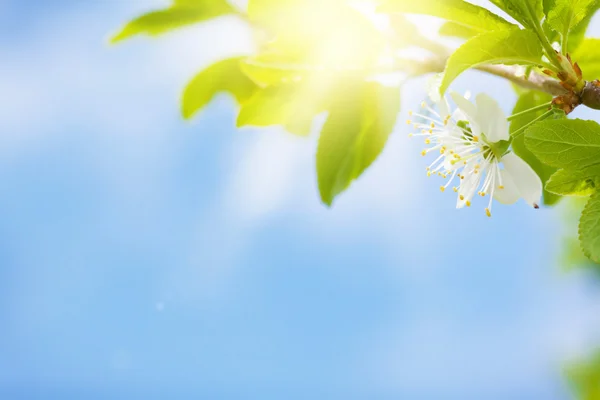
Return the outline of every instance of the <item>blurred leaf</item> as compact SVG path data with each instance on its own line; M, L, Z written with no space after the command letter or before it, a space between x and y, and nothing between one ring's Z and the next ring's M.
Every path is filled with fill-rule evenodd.
M550 177L557 170L544 164L538 159L525 146L524 139L524 135L513 136L512 145L513 151L531 166L541 179L544 185ZM533 91L528 91L519 97L513 110L513 114L521 112L546 103L550 102L552 98L550 95L541 92ZM515 118L511 122L510 129L511 135L518 130L530 122L544 113L544 110L525 114ZM555 204L561 197L544 190L543 196L544 204L549 205Z
M467 69L483 64L505 64L538 65L541 61L542 49L536 34L529 30L512 29L508 30L483 33L465 42L448 60L440 89L441 95L445 92L454 79Z
M289 132L301 135L309 135L312 123L316 115L326 110L327 104L328 87L322 87L320 93L315 87L304 82L299 82L267 87L256 92L254 96L242 105L237 121L237 126L244 126L248 125L257 126L283 125Z
M553 0L552 8L547 13L547 22L549 26L563 37L568 36L570 31L582 21L589 14L593 12L593 7L597 4L598 0Z
M491 2L511 16L517 21L527 28L532 28L538 25L544 16L544 12L542 0L489 0Z
M546 189L551 192L561 195L578 196L588 196L590 195L600 188L600 164L593 164L582 169L576 170L571 170L561 169L551 176L546 186Z
M579 237L584 254L596 263L600 263L600 192L596 192L591 197L583 211L580 221L579 230Z
M185 119L189 119L202 108L207 105L216 94L220 92L226 92L232 94L240 104L251 96L257 89L256 85L247 77L243 73L240 68L240 63L243 57L236 57L220 61L210 66L201 72L189 82L183 93L182 102L182 113Z
M525 143L528 149L539 159L546 164L557 168L578 169L600 162L600 125L594 121L589 121L577 119L564 119L562 120L545 120L534 124L525 131Z
M453 22L445 22L441 27L439 31L439 35L446 36L457 37L467 39L471 38L479 33L479 32L473 29L457 23Z
M568 367L565 371L568 380L576 395L576 398L580 400L596 400L600 399L600 352L596 352L590 359Z
M225 0L175 0L171 7L163 10L152 11L137 18L126 24L122 30L111 39L112 44L138 34L158 35L181 27L210 19L223 15L235 13L235 9Z
M597 79L600 79L600 52L597 50L600 49L600 39L594 38L586 38L572 55L573 60L578 63L583 73L583 79L590 81Z
M395 125L400 105L399 88L386 87L374 82L349 84L343 94L336 97L330 108L330 113L321 133L317 153L317 174L322 201L327 205L331 205L335 197L343 191L378 157Z
M386 0L378 9L379 12L390 13L410 13L431 15L449 20L478 32L484 32L505 29L515 26L487 9L461 0Z
M265 86L274 85L282 83L287 83L299 80L314 72L314 67L310 65L297 63L293 60L286 60L282 54L263 53L253 57L249 57L243 60L241 64L241 69L252 81L261 86Z

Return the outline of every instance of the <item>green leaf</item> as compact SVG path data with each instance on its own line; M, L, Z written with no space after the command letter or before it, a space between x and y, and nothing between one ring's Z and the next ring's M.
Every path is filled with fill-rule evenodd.
M598 350L594 350L588 359L579 362L575 364L569 365L565 369L565 374L569 382L569 385L574 392L575 398L581 400L596 400L600 398L600 353Z
M567 51L572 52L578 49L578 48L584 40L585 34L594 15L600 8L600 2L597 2L592 8L587 16L573 29L571 31L569 35L569 47Z
M301 135L309 135L312 123L316 115L326 110L328 91L319 92L312 86L304 82L300 82L267 87L256 92L247 102L242 105L237 121L238 127L245 126L262 126L283 125L289 132Z
M533 31L528 30L510 29L511 30L489 32L481 34L465 42L448 60L440 89L441 94L445 93L452 81L467 69L483 64L506 64L539 65L542 57L542 48L536 35Z
M539 25L544 15L543 3L542 0L490 0L491 2L504 11L527 28L533 28Z
M449 20L479 32L484 32L496 30L507 29L515 25L512 24L486 9L482 7L460 0L387 0L378 9L379 12L390 13L394 12L403 13L410 13L431 15Z
M189 119L202 108L207 105L216 94L222 92L226 92L232 94L236 99L240 103L244 102L254 93L257 88L255 84L241 72L240 63L243 57L237 57L220 61L210 66L201 72L189 82L183 93L182 100L182 113L184 118Z
M597 50L600 49L600 39L594 38L586 38L573 54L573 60L578 63L583 73L583 79L590 81L597 79L600 79L600 52Z
M596 192L591 197L583 211L580 221L579 228L579 238L584 254L596 263L600 263L600 193Z
M326 205L331 205L335 197L347 188L378 156L383 149L388 138L394 127L400 106L399 88L386 87L374 82L367 82L346 87L346 92L335 98L335 102L330 106L330 114L324 126L319 140L317 154L317 169L318 181L322 200Z
M528 149L539 159L546 164L557 168L574 169L579 169L593 164L600 163L600 125L594 121L576 119L570 120L565 119L561 120L547 120L536 123L529 127L525 133L525 143Z
M573 170L561 169L551 176L546 185L546 190L559 195L580 196L588 196L590 195L600 188L600 164L594 164L581 169Z
M112 44L118 42L135 35L140 34L157 35L188 25L200 22L224 15L234 13L235 9L225 0L176 0L172 6L166 9L149 12L131 21L123 27L121 31L114 36L111 40Z
M451 21L443 24L439 30L439 34L443 36L447 36L468 39L476 36L479 32L473 29L457 23Z
M570 31L580 23L588 14L592 12L593 8L597 4L597 0L553 0L553 5L547 14L547 21L550 26L563 37L568 36Z
M294 60L286 60L285 55L270 53L264 53L253 57L249 57L243 60L240 66L242 70L252 81L261 86L267 86L296 81L305 78L316 70L312 65L294 63Z
M557 169L544 164L530 151L526 147L524 141L524 134L513 136L512 143L512 147L514 152L531 166L541 179L544 185L550 177ZM519 97L513 111L513 115L540 105L548 103L552 100L552 96L541 92L533 91L528 91ZM511 135L536 118L543 114L545 110L524 114L511 120L510 131ZM543 195L544 204L549 205L554 204L561 198L557 195L544 190Z

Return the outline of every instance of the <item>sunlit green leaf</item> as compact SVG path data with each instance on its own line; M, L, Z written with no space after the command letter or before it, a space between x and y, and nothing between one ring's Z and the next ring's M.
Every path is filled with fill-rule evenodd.
M123 27L121 31L112 38L111 42L115 43L138 34L158 35L180 27L200 22L224 15L234 13L235 9L225 0L176 0L171 7L161 10L153 11L143 15L131 21Z
M330 114L323 128L319 141L317 153L317 171L319 187L322 199L325 204L331 205L335 197L347 188L353 180L360 176L365 169L378 157L394 127L400 104L399 89L392 87L386 87L374 82L351 85L340 95L330 107Z
M561 36L568 36L570 31L580 23L586 16L592 12L593 8L597 3L597 0L553 0L552 8L547 12L547 22L555 31L561 34Z
M184 91L182 98L182 113L185 119L190 118L198 111L210 102L210 101L217 93L224 92L232 94L239 103L243 102L251 96L257 88L255 84L240 71L240 61L244 58L230 58L216 63L205 69L190 81Z
M546 185L546 190L560 195L579 196L588 196L600 188L600 164L595 164L581 169L573 170L561 169L552 175Z
M479 32L483 32L495 30L508 29L514 25L505 20L482 7L460 0L387 0L378 9L378 11L388 13L396 12L422 14L431 15L449 20Z
M600 39L594 38L586 38L572 55L573 60L577 62L583 73L583 79L590 81L597 79L600 79Z
M580 220L579 231L579 237L584 254L596 263L600 263L600 192L596 192L591 196L589 201L584 209Z
M299 82L270 86L258 91L247 102L242 105L237 121L237 126L260 126L283 125L289 132L301 135L306 135L310 133L313 120L316 115L326 110L328 103L329 90L323 86L320 92L306 82Z
M538 175L544 184L556 170L556 168L545 165L531 152L525 146L523 134L513 136L512 145L513 151L530 165ZM534 91L528 91L519 97L513 111L513 115L543 104L549 103L552 98L550 95L540 92ZM544 110L525 114L515 118L511 121L510 128L511 135L536 118L543 114ZM544 190L543 196L544 204L549 205L555 204L561 197Z
M594 121L589 121L577 119L565 119L561 120L547 120L536 123L527 129L525 133L525 143L528 149L539 159L546 164L557 168L574 169L579 169L593 164L600 163L600 125Z
M444 93L455 78L468 69L483 64L507 64L538 65L541 61L542 49L536 34L529 30L512 29L508 30L483 33L465 42L448 60L439 93Z
M521 23L524 27L531 28L538 25L542 19L544 13L542 0L489 0L494 4L511 16L517 21Z
M448 36L468 39L476 36L479 32L473 29L457 23L453 22L447 22L443 24L439 30L439 34L443 36Z

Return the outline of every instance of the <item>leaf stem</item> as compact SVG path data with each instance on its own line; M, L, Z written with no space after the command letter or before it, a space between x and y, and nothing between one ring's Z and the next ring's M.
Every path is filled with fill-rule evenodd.
M510 121L514 120L514 119L527 114L530 113L546 109L551 106L552 102L547 102L549 103L539 105L534 107L514 114L508 117L507 120Z
M548 117L549 116L553 113L553 110L548 110L547 112L541 115L523 126L511 134L511 136L513 139L517 137L522 134L525 130L526 129L536 122L537 122Z

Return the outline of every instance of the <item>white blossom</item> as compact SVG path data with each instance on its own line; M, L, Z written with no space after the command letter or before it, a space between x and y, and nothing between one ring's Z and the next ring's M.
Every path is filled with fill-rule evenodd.
M539 177L525 161L509 150L510 140L507 118L495 100L485 94L478 94L475 105L459 93L451 93L451 97L458 109L451 113L448 101L443 97L437 104L437 111L423 103L424 113L411 113L418 121L407 121L420 131L409 135L425 137L425 144L429 146L422 152L423 156L435 152L438 156L427 168L428 176L439 175L448 181L440 187L442 192L455 182L453 189L457 194L457 208L471 205L474 196L489 197L488 205L485 209L487 215L491 216L493 198L504 204L513 204L521 197L530 205L537 208L542 194L542 183Z

